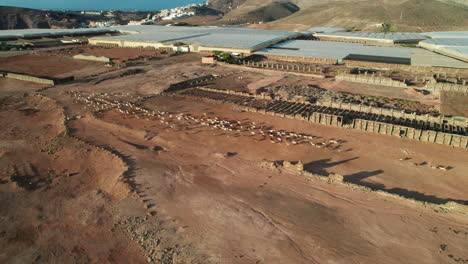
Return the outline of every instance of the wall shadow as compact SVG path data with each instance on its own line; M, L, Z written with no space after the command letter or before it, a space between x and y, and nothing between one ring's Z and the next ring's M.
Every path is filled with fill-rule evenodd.
M468 205L468 200L463 200L447 198L442 198L435 195L431 195L416 191L414 191L402 188L394 188L388 189L384 184L368 182L364 181L366 179L383 173L383 170L377 170L375 171L365 171L345 176L344 177L344 182L352 183L358 185L367 187L375 191L383 191L391 194L395 194L405 198L419 201L423 202L427 202L435 204L444 204L448 202L456 202L461 204Z
M359 159L359 157L355 157L353 158L339 161L335 162L331 162L331 158L325 159L323 159L311 162L304 164L304 170L308 172L325 176L329 176L331 174L326 170L329 168L342 164L358 159Z

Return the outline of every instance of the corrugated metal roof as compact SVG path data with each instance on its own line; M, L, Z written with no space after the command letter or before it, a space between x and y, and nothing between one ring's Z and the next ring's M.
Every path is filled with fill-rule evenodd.
M149 26L127 26L115 28L121 31L139 33L135 34L107 37L97 37L97 39L107 39L152 42L171 42L178 41L190 44L197 44L201 46L250 49L253 49L271 42L275 42L290 37L302 34L301 32L270 30L266 30L232 27L183 27Z
M97 39L112 40L136 41L141 42L167 42L174 41L183 40L189 37L194 37L204 35L207 33L201 34L195 31L191 34L180 32L172 32L174 33L166 32L161 32L156 34L132 34L116 36L102 37L96 37Z
M359 39L392 40L396 41L411 40L423 40L428 38L418 33L393 33L373 32L337 32L333 33L320 33L315 36L324 36L337 37L352 38Z
M420 43L425 43L429 44L445 46L468 46L468 37L466 38L437 38L425 40Z
M290 40L255 52L255 54L306 57L328 59L345 59L349 54L401 58L411 58L411 64L417 66L432 66L445 67L468 68L468 63L463 62L443 55L419 48L394 47L380 46L371 46L358 43L335 42L327 41Z
M468 38L468 31L445 31L441 32L430 32L420 33L422 34L429 37L434 38Z
M327 41L291 40L259 51L256 53L275 55L294 56L335 59L343 59L350 54L358 54L376 56L407 58L411 58L411 48L391 47L369 46L358 43L335 42Z
M323 33L328 33L339 32L343 32L347 30L343 28L339 28L323 27L315 27L308 30L312 32Z
M86 28L84 29L29 29L7 30L0 30L0 39L17 38L45 37L50 36L59 36L73 34L82 33L80 34L87 33L103 33L112 32L116 29L108 28L99 28L94 29L90 28Z

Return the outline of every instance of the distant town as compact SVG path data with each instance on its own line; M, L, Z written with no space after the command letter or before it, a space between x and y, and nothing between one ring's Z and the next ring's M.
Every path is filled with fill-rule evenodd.
M122 23L122 22L116 19L117 15L115 11L81 11L81 15L86 15L97 16L96 20L88 22L90 24L84 24L83 22L82 28L99 28L122 25L150 25L160 21L169 21L180 18L195 16L195 12L194 10L198 7L204 7L208 6L208 1L202 3L198 4L192 4L184 6L177 7L170 9L164 9L157 12L148 12L147 16L143 19L139 20L131 20L126 23ZM101 16L109 18L111 20L102 21Z

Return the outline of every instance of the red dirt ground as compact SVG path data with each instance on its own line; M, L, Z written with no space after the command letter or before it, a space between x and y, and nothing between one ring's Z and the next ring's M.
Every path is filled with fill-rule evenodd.
M35 76L58 77L56 78L63 77L74 76L77 78L109 70L110 69L106 67L101 63L80 60L76 60L70 57L49 56L41 55L23 55L25 56L20 56L4 58L0 58L0 70L29 74Z
M120 77L128 68L78 79L74 82L54 87L36 94L34 86L21 81L0 80L0 240L0 263L237 263L455 263L468 260L468 216L409 201L352 188L345 184L323 181L266 165L270 161L302 161L308 171L321 175L340 174L346 179L416 198L431 201L467 200L468 151L381 135L337 128L253 113L234 111L229 104L214 104L188 98L155 95L174 83L209 74L234 74L230 83L239 83L242 89L254 89L270 83L314 82L295 76L275 76L201 65L199 55L188 54L149 62L129 69L143 69L141 73ZM254 123L274 129L312 134L316 143L323 142L330 146L321 148L310 145L274 144L267 140L260 141L258 136L197 126L175 118L180 113ZM141 106L152 110L169 112L166 120L148 120L110 110L95 115L92 105L72 100L69 91L80 91L84 94L105 93L102 98L115 97L122 101L138 101ZM8 59L10 67L29 67L26 58L20 58L16 63ZM446 171L431 169L438 165L452 167ZM32 63L31 69L40 64L39 59ZM94 69L83 68L83 76ZM60 72L54 64L50 72ZM339 140L339 144L327 144L332 140ZM75 64L67 70L78 71ZM223 86L219 80L214 85Z

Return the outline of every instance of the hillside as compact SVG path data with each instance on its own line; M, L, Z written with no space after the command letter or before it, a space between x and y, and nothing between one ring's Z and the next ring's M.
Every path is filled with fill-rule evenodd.
M468 30L468 2L457 0L363 0L295 0L294 4L301 10L299 10L267 24L261 27L275 29L304 30L316 26L342 27L373 31L377 31L380 29L375 25L390 21L400 31L458 30ZM227 13L223 20L228 21L240 20L241 22L258 23L253 21L251 14L274 4L278 5L278 1L270 0L246 0L238 7ZM223 0L218 0L218 6ZM224 0L224 2L229 2L233 0Z
M12 7L4 6L0 6L0 29L14 29L37 28L50 28L50 24L48 22L45 18L45 12L37 10L24 8Z
M231 23L250 23L269 22L285 18L299 11L300 9L298 6L290 2L273 2L269 3L266 3L257 7L251 8L246 9L246 12L238 12L244 9L236 9L226 14L222 21L228 21Z
M102 15L84 15L79 12L73 11L45 11L25 8L5 6L0 6L0 29L17 29L40 28L78 28L83 26L83 24L87 24L91 21L104 21L112 19ZM153 14L156 12L126 11L117 11L113 13L116 15L115 20L119 21L140 20L144 18L149 14Z

